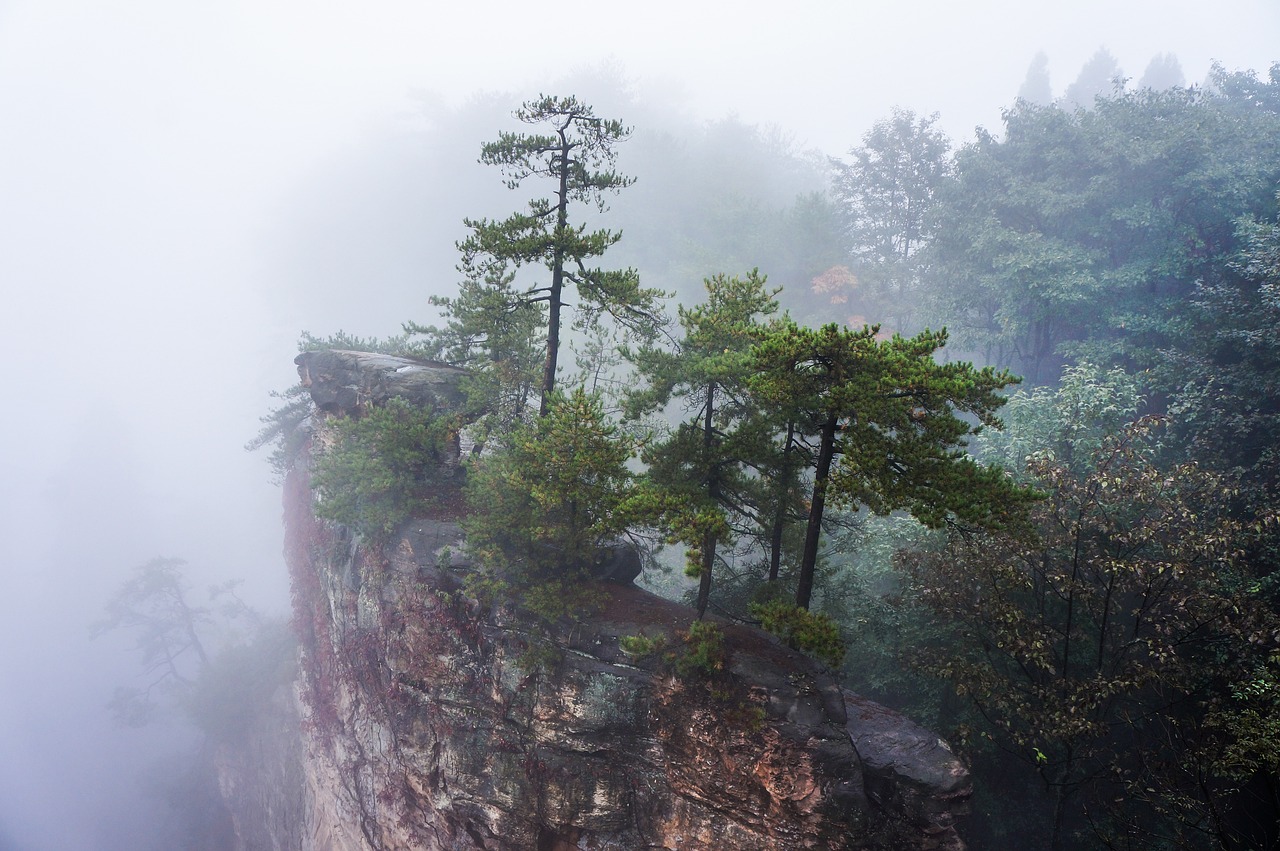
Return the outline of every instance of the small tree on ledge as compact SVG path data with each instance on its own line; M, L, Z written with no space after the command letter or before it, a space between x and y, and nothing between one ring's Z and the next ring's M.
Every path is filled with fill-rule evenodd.
M555 391L550 395L547 415L532 423L518 426L492 454L472 460L466 490L470 513L464 524L470 554L481 564L507 573L518 580L536 581L584 576L605 543L625 533L628 519L622 509L633 491L633 478L626 465L634 447L608 422L599 398L579 388L566 395Z

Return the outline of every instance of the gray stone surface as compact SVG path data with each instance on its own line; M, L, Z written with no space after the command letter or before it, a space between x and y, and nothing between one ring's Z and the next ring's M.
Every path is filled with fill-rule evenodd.
M295 359L302 385L307 388L318 409L326 413L356 413L370 406L381 405L391 398L401 398L413 405L430 410L458 410L465 401L457 382L467 371L447 364L374 353L339 350L320 350L300 353Z
M848 733L862 760L867 791L876 805L896 813L926 834L939 838L938 848L961 848L949 840L956 817L966 812L964 804L972 792L969 773L945 741L930 731L879 704L846 692L843 696L846 705Z

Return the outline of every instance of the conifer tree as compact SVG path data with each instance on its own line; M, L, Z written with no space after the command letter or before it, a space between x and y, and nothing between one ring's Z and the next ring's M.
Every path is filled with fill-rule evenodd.
M596 118L591 107L572 97L543 96L522 105L514 114L520 122L546 130L528 134L502 131L496 141L483 145L480 162L500 167L509 188L517 189L529 178L549 179L554 187L549 197L530 199L528 209L501 220L465 219L470 234L458 244L465 281L459 296L432 300L443 308L449 324L442 334L451 357L490 367L501 388L517 387L516 398L530 390L530 349L541 350L540 414L547 414L563 340L562 317L569 289L576 293L576 321L583 327L592 327L604 313L627 331L649 335L657 324L656 303L663 293L641 287L635 269L608 270L592 265L622 234L608 229L593 230L570 221L571 206L586 204L604 213L606 195L628 187L634 180L614 170L616 144L628 137L630 130L618 121ZM519 273L523 268L543 266L549 278L526 283Z
M555 390L550 398L546 417L516 426L496 451L475 460L465 489L470 513L464 524L469 552L490 567L510 570L519 580L534 581L555 577L575 579L587 574L605 544L626 532L629 517L623 507L632 490L632 476L626 465L634 446L608 421L599 398L577 387L568 395Z
M981 428L957 415L970 415L984 425L999 426L993 412L1004 402L998 391L1017 380L1007 372L961 362L937 363L932 355L945 344L947 333L926 331L910 338L877 339L877 325L855 330L831 324L815 330L781 320L755 350L752 390L760 402L771 406L816 445L811 455L814 479L796 598L797 605L807 610L811 599L821 526L827 501L882 513L906 509L925 525L940 526L953 517L971 523L995 523L1007 507L1029 499L999 468L979 466L966 452L966 438Z
M629 355L646 385L628 394L625 405L632 416L663 408L674 399L683 399L686 413L692 415L664 440L647 445L641 457L649 467L648 480L669 495L663 502L662 522L689 547L690 573L700 578L696 605L700 618L708 606L717 546L728 539L735 520L757 525L761 505L760 480L747 474L771 448L768 431L752 420L758 413L748 394L752 347L764 336L765 328L759 320L777 311L776 290L768 291L765 276L755 269L743 278L720 274L705 280L707 301L692 309L679 308L679 320L685 334L674 352L647 346Z

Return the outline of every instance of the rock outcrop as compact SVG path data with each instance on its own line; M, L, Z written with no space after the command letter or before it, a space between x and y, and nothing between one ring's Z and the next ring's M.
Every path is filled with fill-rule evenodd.
M457 410L464 400L457 382L467 371L447 364L368 352L337 350L305 351L295 358L301 383L309 392L318 410L325 413L353 413L366 406L378 406L393 398L399 398L417 407L433 410Z
M290 841L257 839L252 847L335 851L645 849L963 849L954 824L970 793L968 772L938 737L896 713L848 693L814 663L754 629L725 623L725 665L714 676L675 676L671 660L687 638L693 611L624 582L592 582L593 610L583 618L547 623L520 600L496 592L483 603L467 590L461 533L448 519L413 521L382 546L365 545L314 518L304 462L286 482L286 535L302 655L298 685L301 744L279 750L278 758L293 765L275 776L301 776L301 802L283 787L278 803L247 793L236 771L261 772L270 755L225 755L224 788L237 789L260 813L282 812L295 821ZM389 392L383 360L366 360L381 376L346 376L311 359L301 365L315 388L319 376L355 390L335 403L341 408ZM642 636L654 651L640 656L629 636Z

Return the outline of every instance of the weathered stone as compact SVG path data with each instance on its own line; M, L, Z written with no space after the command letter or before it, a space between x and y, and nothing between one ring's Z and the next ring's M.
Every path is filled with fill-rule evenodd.
M467 371L444 363L374 353L339 350L319 350L300 353L295 359L302 385L307 388L318 409L326 413L356 413L370 406L380 405L392 398L400 398L417 407L435 411L460 409L464 400L458 381Z
M844 692L816 664L751 628L724 624L728 668L712 682L674 678L664 655L677 650L694 612L628 584L598 583L599 610L585 621L549 629L512 599L481 606L464 591L460 563L440 555L460 543L455 524L424 519L409 525L394 546L352 548L335 535L328 549L311 550L306 569L320 572L323 598L309 609L331 619L321 634L328 643L304 653L302 692L328 704L306 706L301 761L308 803L302 826L312 837L288 848L354 851L572 849L959 849L954 819L969 794L968 773L939 739L896 713ZM663 640L666 649L637 660L620 649L620 639L631 634ZM358 592L342 575L359 573Z
M642 573L642 563L639 551L633 544L625 541L619 541L606 545L590 570L591 576L596 579L618 584L630 584Z
M950 849L962 848L954 829L956 816L966 811L963 805L972 793L969 772L955 756L947 743L935 734L883 706L849 693L845 693L849 734L862 759L868 793L879 806L897 812L931 839L925 848Z

